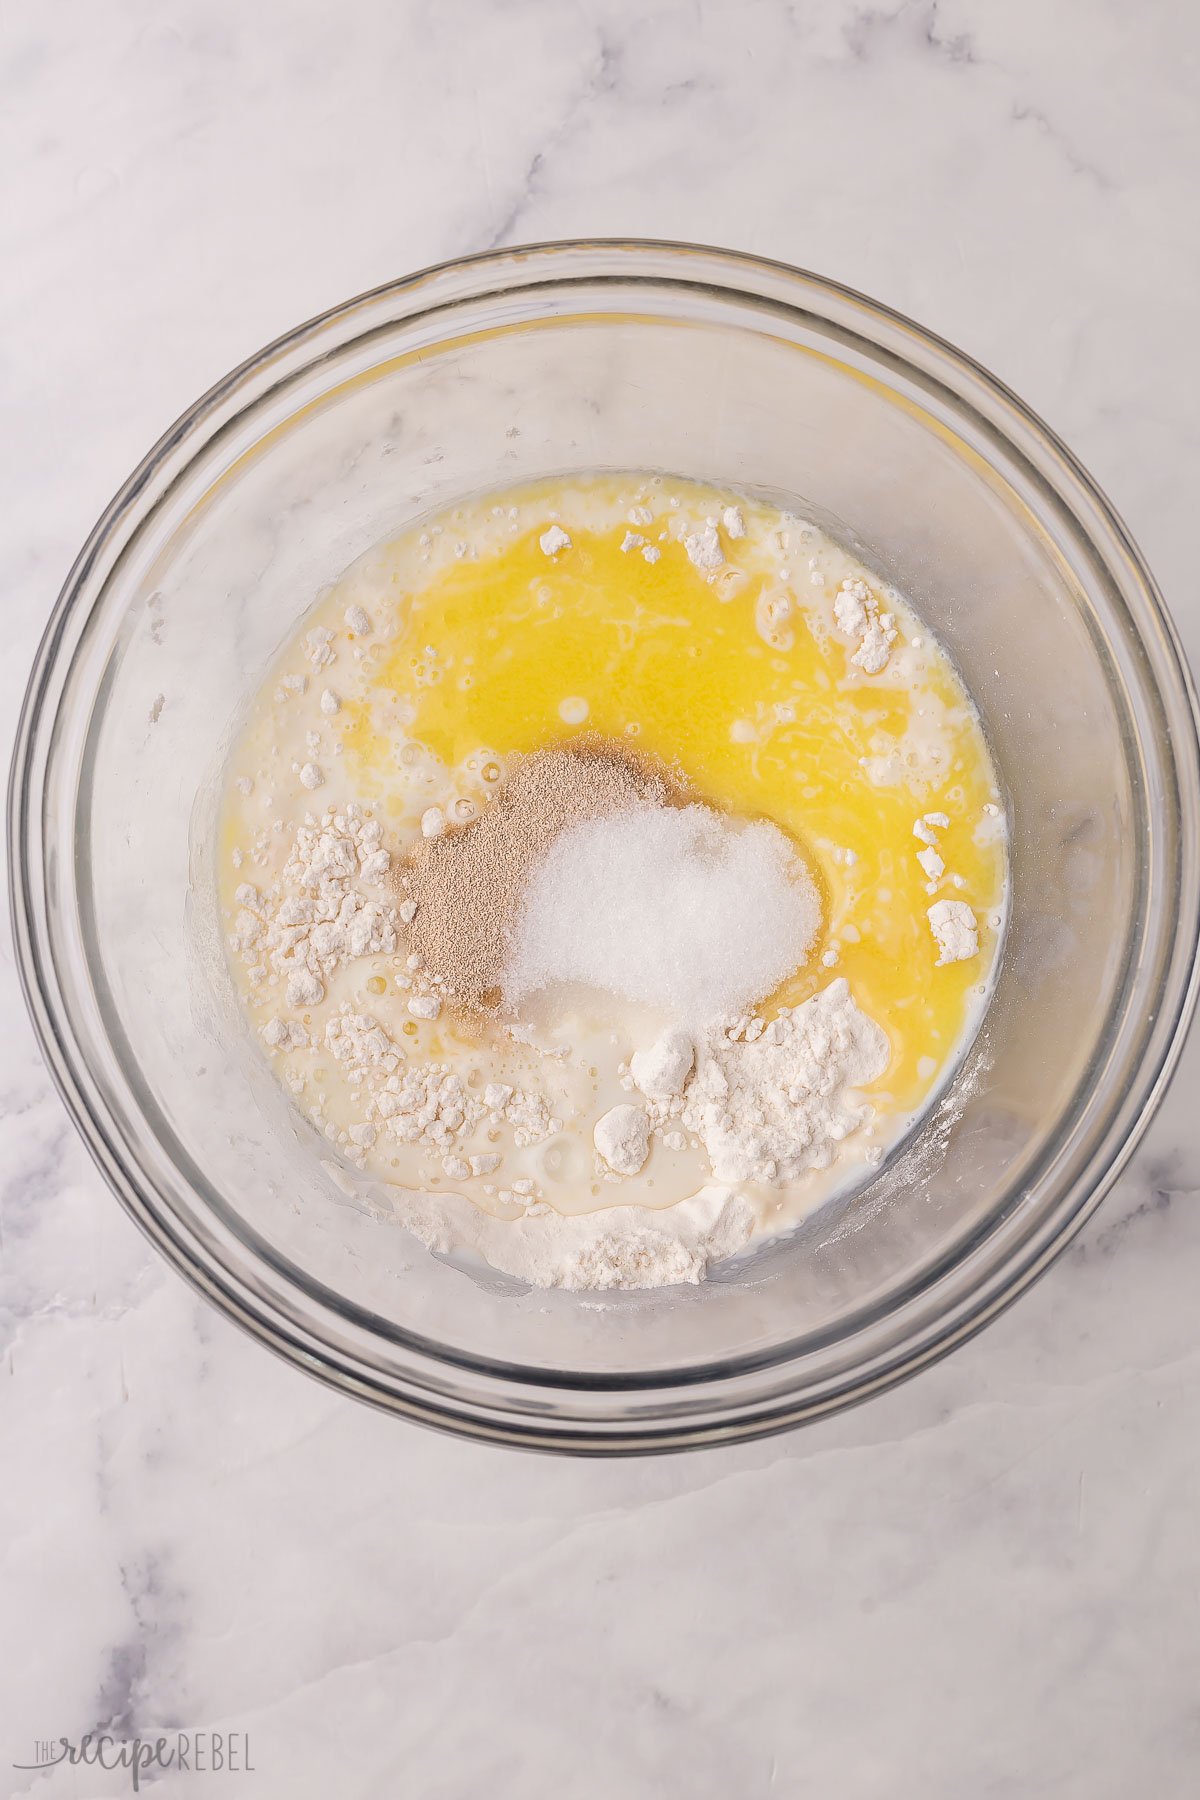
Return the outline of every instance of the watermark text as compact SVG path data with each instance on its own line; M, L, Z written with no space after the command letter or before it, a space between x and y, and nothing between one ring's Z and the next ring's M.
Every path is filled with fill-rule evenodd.
M143 1779L170 1770L191 1773L255 1773L248 1733L207 1731L177 1732L121 1740L108 1734L89 1734L74 1742L66 1737L36 1741L33 1761L12 1763L14 1768L24 1770L46 1770L60 1764L94 1766L110 1771L125 1770L129 1775L133 1793L139 1792Z

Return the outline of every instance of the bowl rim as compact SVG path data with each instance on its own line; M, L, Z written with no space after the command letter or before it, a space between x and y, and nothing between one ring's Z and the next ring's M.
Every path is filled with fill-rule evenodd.
M577 279L629 282L640 264L679 259L680 279L764 307L786 304L837 337L831 307L917 347L926 366L893 349L894 360L928 380L934 370L956 409L969 408L1009 447L1030 441L1050 465L1053 495L1108 566L1117 557L1146 616L1129 618L1140 648L1151 655L1151 687L1173 714L1165 735L1183 806L1193 824L1200 813L1200 704L1176 628L1128 530L1098 485L1051 429L975 359L895 310L840 283L783 262L705 245L656 239L586 238L522 245L450 259L363 292L280 335L212 386L162 435L105 508L70 569L40 641L20 714L9 781L9 894L17 968L28 1009L54 1084L107 1183L148 1238L188 1282L262 1343L327 1384L385 1409L456 1434L518 1446L604 1454L657 1451L765 1435L844 1407L890 1387L976 1333L1041 1275L1097 1208L1137 1146L1174 1073L1200 989L1200 872L1194 831L1180 843L1175 931L1157 983L1153 1050L1130 1076L1120 1129L1107 1128L1091 1148L1066 1204L955 1312L819 1392L777 1391L734 1409L717 1407L704 1419L642 1413L634 1421L539 1416L498 1402L374 1382L361 1360L309 1335L228 1275L217 1259L174 1227L122 1154L119 1133L90 1073L54 968L41 875L40 802L58 710L45 705L56 678L70 669L70 627L95 609L105 591L88 589L93 574L157 480L185 471L222 408L250 384L260 384L247 400L257 404L282 365L313 340L383 301L429 299L429 304L385 323L381 333L457 304L483 301L499 288L559 287ZM571 277L558 265L582 257L606 264ZM766 291L781 281L796 292L794 306ZM864 338L878 355L889 351L868 328ZM672 285L660 271L639 277L655 285ZM572 1391L549 1383L556 1400Z

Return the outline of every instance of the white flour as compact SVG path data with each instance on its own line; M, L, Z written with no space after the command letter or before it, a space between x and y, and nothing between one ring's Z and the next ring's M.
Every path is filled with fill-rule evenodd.
M742 1195L711 1186L665 1210L620 1206L589 1214L564 1216L545 1209L511 1221L498 1221L461 1196L450 1194L433 1201L429 1195L406 1192L396 1200L397 1217L431 1249L444 1253L463 1248L474 1251L493 1267L537 1286L579 1290L642 1289L702 1281L710 1265L742 1251L753 1234L757 1222L754 1208Z
M609 1170L618 1175L635 1175L642 1169L649 1153L649 1118L642 1109L628 1104L619 1104L608 1111L599 1119L594 1129L594 1141L597 1152Z
M640 1172L655 1136L669 1149L683 1149L689 1133L709 1158L714 1182L699 1194L658 1210L624 1205L567 1217L543 1203L533 1179L484 1189L525 1217L497 1219L459 1193L420 1197L406 1189L405 1221L434 1247L472 1246L496 1267L535 1284L582 1288L645 1287L702 1279L710 1261L735 1253L751 1237L757 1216L739 1184L783 1184L831 1163L840 1144L872 1116L850 1090L880 1074L889 1059L885 1035L856 1007L844 979L769 1024L756 1017L696 1020L745 985L763 992L777 977L754 960L763 937L795 936L787 958L801 959L815 924L816 895L781 834L761 824L729 835L703 807L602 821L640 838L647 822L666 820L677 880L639 881L644 843L632 869L623 869L609 830L567 895L552 884L543 927L560 919L566 931L550 960L586 943L600 960L591 977L639 997L648 970L665 956L675 975L655 998L678 1003L687 1018L632 1053L627 1083L646 1104L621 1103L605 1111L594 1128L598 1171L616 1183ZM322 1044L352 1096L357 1118L336 1136L353 1160L382 1139L432 1152L450 1182L486 1179L503 1160L484 1146L503 1124L517 1146L539 1145L562 1128L544 1094L495 1082L473 1087L447 1062L417 1058L374 1017L345 1002L321 1025L276 1013L262 1031L270 1048L287 1051ZM387 877L389 862L379 825L349 805L303 821L276 881L263 890L243 883L233 937L255 983L285 988L284 1008L316 1009L337 969L360 957L395 966L403 955L403 920L388 900L361 891ZM623 949L650 944L655 956L629 974ZM737 890L721 905L720 879L737 871ZM671 930L656 944L654 896ZM700 827L706 858L694 866L692 835ZM666 955L671 936L685 947L682 959ZM740 856L726 860L726 835L736 838ZM594 898L596 918L577 916ZM576 844L566 869L578 876ZM621 918L622 903L638 920Z
M438 1060L408 1063L405 1051L371 1015L358 1014L345 1005L339 1015L327 1021L325 1044L347 1077L348 1085L360 1093L368 1120L355 1141L364 1148L374 1143L377 1125L401 1144L420 1144L435 1151L450 1152L480 1126L509 1125L519 1147L535 1144L551 1136L558 1126L543 1095L521 1091L505 1084L490 1084L480 1094L469 1087L460 1073ZM468 1158L466 1172L455 1179L493 1170L500 1157ZM471 1166L484 1160L492 1165L487 1171Z
M695 1072L683 1094L682 1124L702 1139L717 1182L790 1182L810 1170L829 1167L841 1143L872 1116L872 1107L855 1099L850 1091L882 1075L889 1061L889 1043L883 1031L856 1006L845 980L840 978L795 1010L785 1009L764 1028L761 1020L739 1026L737 1038L719 1029L709 1032L700 1047Z
M931 928L939 949L939 965L973 958L978 952L978 927L974 911L962 901L942 900L928 907L927 914Z
M596 1125L597 1146L614 1170L635 1173L645 1159L651 1127L668 1137L672 1119L699 1136L712 1160L714 1182L691 1198L659 1211L627 1205L569 1218L535 1205L523 1219L503 1223L483 1214L460 1196L447 1196L434 1207L426 1197L408 1193L403 1201L403 1219L430 1247L444 1251L467 1245L500 1270L537 1285L577 1289L646 1288L701 1280L711 1263L743 1250L757 1226L756 1210L739 1190L742 1183L781 1184L830 1165L844 1140L868 1121L873 1109L854 1095L853 1088L879 1076L888 1063L887 1038L854 1004L846 981L838 979L807 1003L765 1026L761 1019L710 1028L697 1048L676 1029L634 1056L632 1066L648 1102L645 1109L629 1105L612 1108Z
M850 658L851 663L872 675L879 673L887 663L891 647L898 635L892 613L880 613L876 602L866 583L860 579L846 578L834 599L834 613L837 626L846 636L858 640L858 647Z
M243 883L236 892L240 910L231 933L232 944L240 951L255 985L284 983L288 1006L317 1006L324 997L326 980L347 959L393 954L397 946L395 909L387 899L363 896L356 883L378 886L386 876L391 856L381 846L382 828L351 804L343 814L330 809L320 821L310 817L298 830L293 849L279 880L264 895L253 884Z

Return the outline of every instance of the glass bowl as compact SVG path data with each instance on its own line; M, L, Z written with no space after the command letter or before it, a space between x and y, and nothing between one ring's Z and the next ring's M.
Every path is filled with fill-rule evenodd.
M594 1453L690 1446L778 1430L858 1400L912 1372L976 1330L1036 1277L1099 1203L1163 1092L1194 999L1199 886L1196 703L1176 635L1127 531L1070 453L979 365L887 309L812 274L720 251L674 244L578 242L465 259L366 294L277 341L221 382L169 431L121 490L77 559L41 644L20 727L9 799L16 943L29 1004L53 1075L104 1176L151 1240L217 1307L304 1370L393 1412L481 1439ZM1013 882L1005 954L983 1031L939 1106L863 1190L693 1288L592 1296L532 1289L431 1256L388 1217L387 1194L326 1159L239 1022L222 959L214 893L215 778L233 726L268 663L320 591L364 550L426 512L482 490L562 471L661 470L783 497L824 524L909 595L956 661L980 707L1008 793Z

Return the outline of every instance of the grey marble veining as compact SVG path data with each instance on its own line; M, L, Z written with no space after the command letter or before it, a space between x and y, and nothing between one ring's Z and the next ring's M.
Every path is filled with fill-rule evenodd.
M891 1396L788 1439L685 1458L596 1466L480 1450L405 1428L328 1394L265 1355L195 1298L152 1254L103 1188L51 1090L21 1009L8 946L0 954L0 1668L0 1792L97 1796L128 1792L128 1777L83 1770L20 1774L39 1737L191 1726L249 1731L256 1770L224 1784L270 1795L814 1795L839 1800L1188 1797L1200 1757L1200 1333L1200 1133L1195 1040L1160 1117L1106 1206L1045 1280L981 1338ZM227 367L303 317L400 272L486 245L591 233L718 241L814 267L892 303L976 354L1058 428L1108 489L1148 554L1196 662L1200 640L1193 537L1200 436L1194 306L1200 263L1194 208L1200 15L1168 3L782 0L580 0L235 3L231 0L115 0L109 5L10 8L0 26L0 391L4 392L0 706L11 732L33 648L72 554L115 487L161 430ZM192 1794L222 1778L177 1775L158 1790Z

